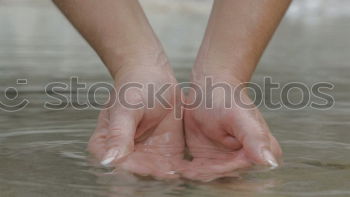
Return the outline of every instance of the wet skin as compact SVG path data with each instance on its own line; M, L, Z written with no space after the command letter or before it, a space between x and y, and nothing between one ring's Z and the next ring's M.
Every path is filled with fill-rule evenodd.
M277 167L282 154L279 144L271 134L269 129L265 121L257 108L247 109L237 105L232 94L232 106L229 108L225 107L225 92L221 89L216 88L211 92L213 106L210 110L204 101L198 108L185 110L184 115L184 120L186 136L186 142L193 159L182 172L183 176L189 179L204 181L210 181L221 177L238 176L237 171L257 165ZM233 87L240 84L235 80L230 80L223 75L218 79L222 80L226 78L225 82ZM242 101L245 103L251 103L249 98L243 90L242 92ZM188 103L192 103L195 95L190 93L188 97ZM205 88L202 82L196 84Z
M174 109L166 109L160 103L156 103L155 108L151 109L145 108L132 110L116 104L100 113L97 127L89 143L89 151L104 165L109 165L141 175L149 175L161 179L177 178L181 176L192 180L209 181L222 177L237 176L237 171L257 164L276 167L282 153L277 141L271 134L266 123L257 109L245 109L234 105L230 108L225 108L225 92L219 89L213 91L213 109L207 109L204 102L197 109L186 109L184 113L184 119L186 135L186 142L193 159L192 161L183 161L184 146L183 121L175 118ZM152 70L152 78L145 77L140 69L127 71L120 79L119 83L124 84L137 81L141 84L153 83L160 85L167 83L176 85L171 70L167 68L168 71ZM129 104L147 103L147 92L136 89L131 89L124 95ZM171 89L165 92L164 97L174 107L178 100ZM194 95L190 93L186 99L188 103L193 103ZM239 82L226 80L227 84L234 86ZM243 96L247 104L249 100L244 91ZM170 74L164 76L164 72ZM200 87L201 83L196 82Z
M144 176L149 175L161 179L178 178L179 174L175 171L182 164L184 148L183 123L181 119L175 119L174 106L178 101L174 94L173 87L165 92L163 96L173 109L165 109L159 102L155 102L154 108L127 109L118 102L100 113L96 129L89 142L88 149L103 165L107 165L132 172ZM147 77L141 69L133 70L129 70L122 75L116 83L116 89L120 89L121 85L130 82L137 82L140 84L155 84L156 88L164 84L177 84L170 69L164 66L164 69L154 70L147 69L147 73L152 73L151 77ZM141 103L146 105L148 103L147 88L142 89L132 88L125 93L125 100L132 105Z
M184 141L182 120L175 119L174 108L167 109L157 103L154 108L128 109L116 104L101 112L97 127L89 143L89 151L99 159L103 165L110 165L139 174L163 178L176 178L180 176L195 180L208 181L218 177L235 175L236 170L258 164L277 167L281 152L278 144L271 134L258 109L247 110L234 106L226 110L223 106L223 94L215 91L213 109L207 109L202 105L198 108L184 111L184 125L186 133L186 143L194 160L183 162ZM129 82L146 85L152 83L159 87L168 83L175 84L176 82L161 45L153 31L138 1L134 0L113 0L97 1L75 0L54 0L57 6L96 51L114 79L117 90ZM239 1L225 0L215 0L205 35L194 66L192 76L193 82L202 87L204 77L213 76L216 82L226 82L235 87L240 82L249 81L269 41L286 11L291 0L266 0L262 1L250 0ZM136 90L132 89L124 95L131 105L141 103L145 105L149 103L147 90ZM173 107L180 101L173 93L166 93L165 98ZM189 95L186 99L190 103L194 95ZM244 100L249 101L248 96L244 95Z

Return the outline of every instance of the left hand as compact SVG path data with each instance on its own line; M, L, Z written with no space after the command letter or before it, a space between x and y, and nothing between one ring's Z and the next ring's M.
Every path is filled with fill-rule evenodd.
M273 167L277 167L282 154L279 144L271 134L269 129L266 123L258 109L244 109L234 104L231 108L225 108L225 92L219 89L213 91L213 109L207 109L204 102L197 108L192 110L188 109L184 111L184 122L187 145L191 154L194 158L182 172L183 176L189 179L204 181L210 181L219 177L232 176L237 176L237 170L250 167L253 165L268 165ZM249 96L242 91L242 97L244 104L250 101ZM235 86L240 85L236 80L224 80L229 84ZM188 104L194 102L194 95L190 94L187 99ZM204 89L204 82L194 82ZM225 79L221 75L215 79Z

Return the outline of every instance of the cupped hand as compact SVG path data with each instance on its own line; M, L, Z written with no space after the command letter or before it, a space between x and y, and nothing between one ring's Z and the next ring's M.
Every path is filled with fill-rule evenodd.
M122 71L120 75L115 77L116 81L115 86L118 93L119 101L108 108L101 111L98 120L97 127L90 140L88 146L88 150L104 165L108 165L135 173L139 175L149 175L160 179L175 178L179 176L176 172L176 168L182 163L184 147L183 125L181 119L176 119L174 111L176 106L179 101L174 92L176 81L171 70L168 66L163 66L159 67L151 68L142 67L132 68ZM154 88L154 92L168 84L169 88L161 95L167 103L162 103L152 98L152 91L149 87L150 83ZM150 106L151 101L154 105ZM128 86L127 91L124 89Z
M227 95L230 92L225 92L223 88L217 88L209 95L202 95L208 99L205 103L203 100L198 108L190 109L186 109L184 113L184 123L186 138L186 143L193 158L186 168L182 170L182 175L189 179L204 181L210 181L217 178L232 176L238 176L238 170L248 168L254 165L262 165L266 166L277 167L282 154L279 144L271 134L266 122L257 108L250 109L246 109L242 106L237 105L234 95L236 91L231 92L231 100L232 105L229 107L225 106L225 98L228 99ZM212 79L217 82L223 82L231 87L238 87L240 83L236 80L221 76L217 76ZM240 96L242 102L246 104L252 102L244 90ZM191 92L187 98L187 103L193 103L195 99L195 94ZM201 82L195 82L202 90L206 90L205 83ZM213 106L208 105L212 100Z

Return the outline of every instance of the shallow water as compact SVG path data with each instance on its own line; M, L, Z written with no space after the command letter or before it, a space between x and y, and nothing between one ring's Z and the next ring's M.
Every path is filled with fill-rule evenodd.
M32 102L23 110L13 113L0 111L0 197L23 196L27 197L50 196L111 196L115 197L134 196L209 196L350 196L350 96L349 92L350 32L350 2L345 0L300 0L295 1L275 36L259 66L253 81L262 84L263 76L271 76L274 81L283 84L292 81L302 82L310 86L315 82L324 81L333 83L336 87L328 93L335 97L335 104L331 109L322 111L307 107L300 110L289 110L284 108L272 111L262 108L263 113L284 151L284 166L272 171L248 172L239 179L224 179L208 183L200 183L182 180L167 182L131 175L126 173L110 174L111 170L95 167L90 163L86 149L86 143L94 128L98 111L91 108L79 111L69 107L64 110L55 111L44 109L43 104L51 99L42 91L48 82L56 81L67 82L71 76L78 76L80 81L90 84L100 81L110 81L107 72L93 52L53 6L50 2L38 0L8 0L0 2L0 75L1 101L3 101L5 88L10 86L19 87L19 99L28 99ZM158 0L142 1L153 26L163 42L180 81L186 81L204 30L210 7L210 1L184 1L170 2ZM17 79L27 79L28 85L15 85ZM81 96L78 101L86 103L86 96ZM273 99L278 99L279 91L273 93ZM295 93L295 99L301 96ZM86 89L81 92L86 95Z

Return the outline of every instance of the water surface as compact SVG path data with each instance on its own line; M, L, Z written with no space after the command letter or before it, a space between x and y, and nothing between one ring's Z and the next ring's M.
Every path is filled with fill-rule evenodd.
M224 179L209 183L201 183L182 180L164 182L120 172L116 175L111 175L109 170L92 166L85 148L96 122L97 110L89 109L79 111L69 107L64 110L54 111L43 108L43 104L51 99L42 91L48 82L56 81L67 82L71 76L78 76L81 81L90 84L101 81L111 82L106 70L95 54L53 6L50 2L37 0L0 0L0 77L1 99L4 99L4 92L7 87L14 86L20 89L19 99L28 99L32 102L23 110L11 113L0 111L0 197L26 196L24 197L101 196L121 197L128 196L191 196L195 197L238 196L350 196L350 96L349 92L350 32L350 3L345 0L303 0L295 1L265 54L252 81L262 84L263 76L271 76L275 82L283 84L293 81L299 81L311 86L314 82L325 81L333 83L335 87L332 91L328 91L335 99L335 105L329 110L320 111L309 107L298 110L281 109L272 111L262 108L263 113L284 151L284 166L273 171L250 172L237 179ZM210 8L210 1L153 1L142 1L153 26L164 44L179 80L186 81L203 33ZM16 85L16 79L28 79L28 85ZM79 102L86 102L86 90L82 90L83 96L79 97ZM278 100L279 91L275 91L273 98Z

